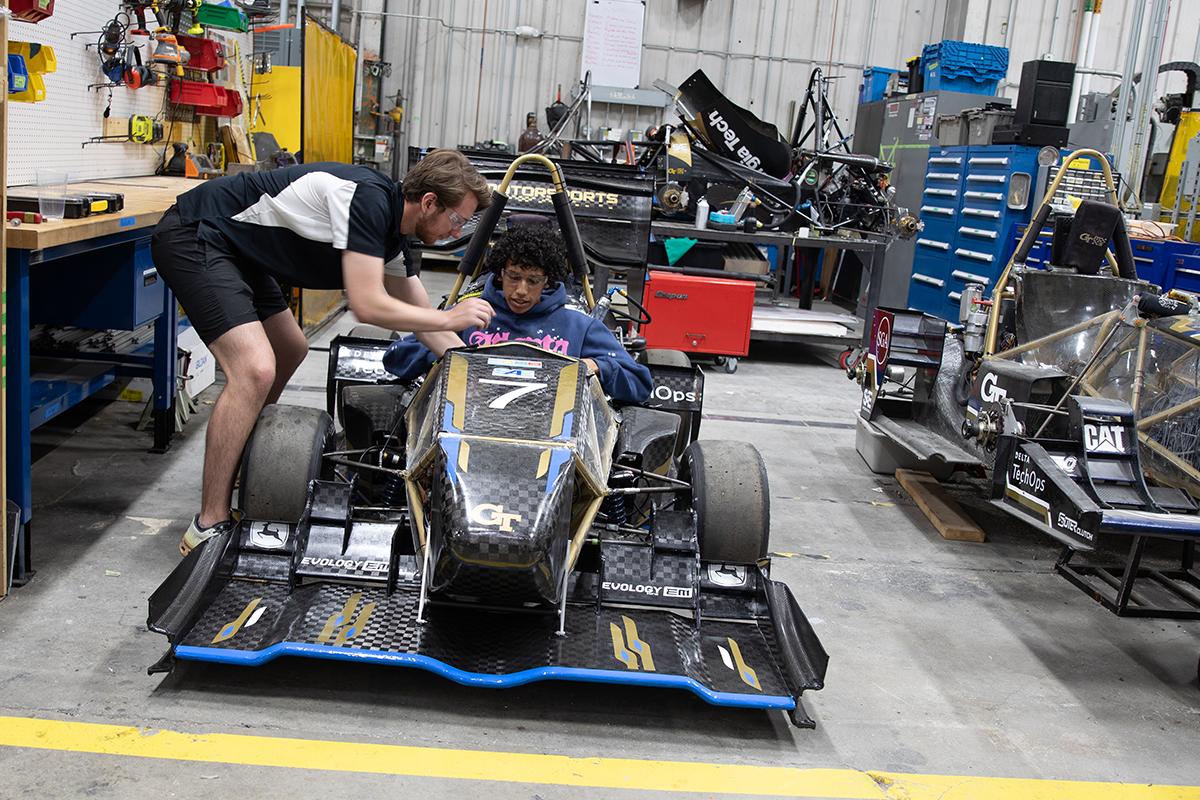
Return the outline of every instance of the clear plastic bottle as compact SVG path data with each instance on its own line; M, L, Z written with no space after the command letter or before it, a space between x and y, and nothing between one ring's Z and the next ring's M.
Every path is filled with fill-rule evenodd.
M709 215L709 204L706 198L702 196L697 203L695 223L695 228L699 230L703 230L707 228Z

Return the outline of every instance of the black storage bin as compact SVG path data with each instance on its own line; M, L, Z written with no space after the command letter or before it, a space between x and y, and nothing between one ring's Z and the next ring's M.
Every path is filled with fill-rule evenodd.
M686 251L673 266L669 263L664 244L659 240L654 240L649 243L646 262L650 265L692 267L719 270L724 270L724 259L725 245L721 243L699 241Z

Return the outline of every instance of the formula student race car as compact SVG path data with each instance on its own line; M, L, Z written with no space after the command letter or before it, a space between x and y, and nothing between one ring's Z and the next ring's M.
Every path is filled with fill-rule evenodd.
M1063 168L1049 187L1038 213L990 293L982 283L967 283L962 290L959 326L913 309L875 309L868 354L851 371L863 389L856 444L872 471L891 472L899 466L926 470L943 479L956 470L991 473L990 501L999 509L1033 526L1063 545L1054 569L1093 599L1120 616L1200 619L1200 578L1194 568L1195 546L1200 534L1200 320L1190 301L1159 294L1159 288L1139 279L1107 162L1096 151L1082 150L1062 160L1068 166L1090 158L1103 165L1110 202L1086 200L1056 221L1050 257L1044 269L1026 263L1031 245L1049 219L1051 200L1070 168ZM1148 542L1174 542L1180 554L1177 568L1160 569L1144 558ZM1105 561L1105 545L1120 547L1128 554L1120 564Z
M244 455L240 491L241 521L189 554L150 598L149 628L168 637L171 649L151 671L169 670L177 659L256 665L287 655L420 667L469 686L508 687L547 679L686 688L714 705L785 710L797 726L813 726L800 701L803 691L822 689L828 657L788 587L770 578L768 485L762 458L748 443L697 440L704 378L680 353L647 351L655 386L648 404L614 409L578 360L522 342L450 350L417 385L400 384L381 367L388 341L339 336L330 349L329 411L280 405L264 409ZM586 273L577 272L590 308Z

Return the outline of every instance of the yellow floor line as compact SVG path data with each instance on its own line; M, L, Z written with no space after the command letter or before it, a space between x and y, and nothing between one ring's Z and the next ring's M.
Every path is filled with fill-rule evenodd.
M1010 800L1200 800L1200 787L1170 786L866 772L843 769L810 769L607 758L589 758L328 741L234 734L197 734L114 725L0 716L0 746L21 747L122 756L360 773L610 788L789 797L844 798L848 800Z

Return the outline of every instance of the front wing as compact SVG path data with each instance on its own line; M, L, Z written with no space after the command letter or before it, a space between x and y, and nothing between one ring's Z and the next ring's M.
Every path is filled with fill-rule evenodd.
M190 629L172 645L175 659L255 666L285 655L415 667L439 674L460 684L504 688L545 680L566 680L687 689L715 706L789 710L796 725L812 725L798 702L801 691L822 688L825 663L824 650L802 647L814 635L785 585L770 581L772 617L737 621L703 620L698 627L692 619L669 610L591 605L568 607L565 636L557 635L557 615L439 606L428 607L426 624L417 623L417 589L399 586L390 596L385 589L324 582L297 587L289 593L287 585L230 579Z

